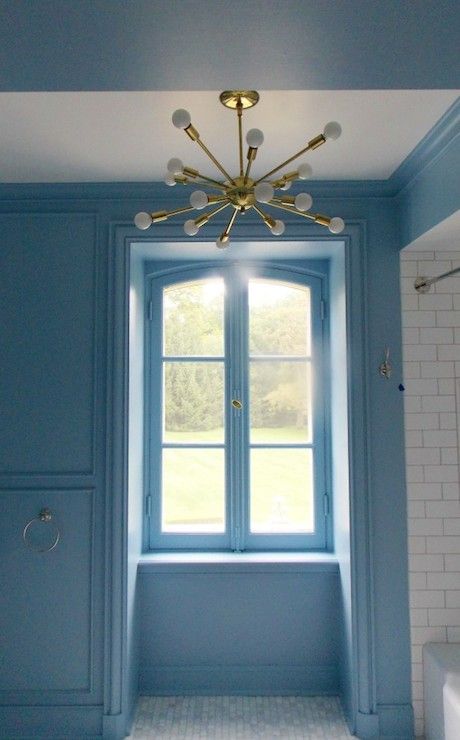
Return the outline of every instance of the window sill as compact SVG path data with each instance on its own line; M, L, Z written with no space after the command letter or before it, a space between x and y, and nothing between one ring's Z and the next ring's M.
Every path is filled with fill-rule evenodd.
M315 573L320 572L338 574L339 568L336 556L332 553L272 552L260 552L242 553L220 552L169 553L145 553L139 558L138 570L140 574L183 573L281 573Z

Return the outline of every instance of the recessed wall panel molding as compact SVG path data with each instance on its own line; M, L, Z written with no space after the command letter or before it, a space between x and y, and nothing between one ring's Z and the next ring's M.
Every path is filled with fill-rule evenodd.
M96 215L89 213L27 213L27 219L20 213L4 213L0 215L2 246L0 253L0 273L3 277L0 304L3 337L0 376L0 406L2 421L0 428L0 473L49 476L93 473L95 468L96 348L96 304L97 282L96 240L97 230Z
M77 488L91 488L97 485L98 477L94 473L83 474L44 474L36 473L16 474L0 473L0 491L22 490L26 489L32 492L37 489L52 488L60 491L66 489L71 490Z
M0 504L3 515L0 521L0 556L2 563L0 586L4 605L0 613L0 632L5 638L2 649L2 669L0 673L0 702L5 704L30 703L32 695L34 703L82 703L95 699L100 687L101 646L100 641L101 587L95 566L98 554L95 511L95 491L90 489L60 490L10 491L0 493Z

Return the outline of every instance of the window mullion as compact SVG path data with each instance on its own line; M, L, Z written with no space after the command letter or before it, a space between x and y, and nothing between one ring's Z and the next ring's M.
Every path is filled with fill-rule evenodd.
M236 269L230 269L229 274L229 282L227 287L228 309L228 340L229 374L228 396L226 402L229 420L229 432L228 469L231 534L231 549L238 551L244 549L244 527L246 511L245 500L247 493L247 452L246 448L248 403L247 384L247 344L245 328L246 318L247 290ZM242 408L235 408L231 401L239 401Z
M148 536L149 546L152 547L152 539L155 532L159 531L161 519L161 482L163 399L163 364L162 360L163 350L162 342L157 340L163 336L163 307L161 290L155 290L153 280L150 285L150 291L151 318L148 324L150 336L149 371L150 382L148 389L148 401L150 410L149 425L149 433L150 453L148 459L149 464L146 508L148 519ZM154 399L156 400L157 412L152 414Z

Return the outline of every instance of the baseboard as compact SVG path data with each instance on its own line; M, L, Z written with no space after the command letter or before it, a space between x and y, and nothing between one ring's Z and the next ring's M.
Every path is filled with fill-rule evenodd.
M399 705L393 704L389 705L385 704L379 704L377 708L379 717L379 737L383 740L413 740L414 733L413 710L411 704L403 704Z
M336 666L279 666L273 665L247 666L142 666L140 673L139 693L146 695L178 695L182 694L211 695L335 695L339 694L339 678Z
M414 736L413 715L412 706L408 704L400 705L384 705L382 704L377 706L377 713L371 714L366 714L358 712L356 720L356 728L355 732L356 736L365 740L413 740Z
M356 736L363 740L367 740L379 738L379 718L377 714L367 714L358 711L356 719L356 727L355 732Z
M97 738L102 738L103 723L102 718L103 708L99 706L85 706L6 706L0 707L0 738L6 738L10 740L38 740L42 738L48 740L75 740L75 738L90 740Z
M121 740L129 734L130 723L124 714L119 714L115 715L104 715L103 718L103 735L102 733L103 740Z

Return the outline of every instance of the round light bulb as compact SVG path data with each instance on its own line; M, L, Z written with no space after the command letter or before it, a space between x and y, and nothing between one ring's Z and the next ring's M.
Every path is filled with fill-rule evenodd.
M289 179L280 189L284 191L287 191L291 188L292 184L292 183Z
M153 222L150 214L146 212L140 212L136 214L134 220L134 224L138 229L145 230L149 228Z
M198 227L193 219L190 219L184 222L184 232L189 236L193 236L197 234L199 230L199 227Z
M174 174L171 172L169 172L165 175L164 180L165 184L169 186L174 186L177 184L175 178Z
M174 175L177 174L181 174L183 170L183 162L178 158L172 158L168 161L167 166L167 170Z
M218 237L218 238L216 241L216 245L219 249L223 249L228 247L229 245L229 239L222 240L222 237Z
M342 129L339 123L334 121L326 124L324 128L323 135L327 139L335 140L339 138L342 132Z
M254 190L254 194L257 201L263 203L268 203L274 196L274 188L270 183L266 182L262 182L255 186Z
M303 212L307 211L311 208L313 201L311 195L307 193L299 193L295 198L294 202L295 206L298 210Z
M264 136L262 131L256 128L249 130L246 136L246 140L249 147L253 148L257 148L262 145L264 140Z
M307 179L311 177L313 173L312 167L307 163L304 163L299 166L298 171L298 177L301 179Z
M277 219L275 222L274 226L270 228L272 234L276 236L282 235L285 229L285 225L283 221Z
M333 217L330 222L329 226L328 227L329 231L334 234L338 234L342 232L343 231L345 227L345 223L343 219L339 217Z
M174 126L181 129L185 129L189 126L191 122L191 118L190 114L187 110L183 109L177 109L172 116L172 122Z
M190 200L190 205L194 208L199 210L205 207L208 203L208 196L203 190L197 190L191 193Z

